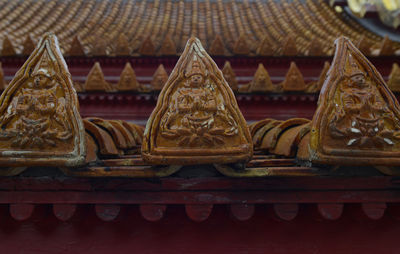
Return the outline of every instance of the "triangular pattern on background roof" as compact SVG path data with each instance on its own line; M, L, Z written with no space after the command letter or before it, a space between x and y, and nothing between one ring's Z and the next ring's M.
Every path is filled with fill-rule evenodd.
M120 76L119 82L118 82L117 86L117 90L122 91L139 91L140 89L140 85L137 80L136 77L136 75L130 63L126 63L126 64Z
M309 148L310 160L316 163L343 165L400 165L400 114L399 105L395 97L385 83L382 77L376 69L346 37L341 37L336 40L336 49L335 56L321 91L317 110L313 117Z
M68 56L84 56L85 54L84 50L78 35L76 35L73 39L71 43L70 47L67 53Z
M76 166L84 164L86 152L84 130L82 120L79 114L79 108L77 96L73 87L70 73L60 51L56 37L52 34L46 34L40 41L38 45L0 97L0 162L2 166L32 166L36 165L49 166Z
M22 56L23 55L30 55L32 53L35 48L35 44L31 36L29 35L28 34L23 44Z
M1 53L2 56L11 56L16 55L16 51L11 41L10 40L6 35L3 41Z
M197 38L193 37L188 41L184 51L158 98L157 105L147 122L142 149L142 158L150 164L170 164L174 165L207 164L216 163L221 164L239 162L244 162L250 159L252 155L252 144L250 134L246 123L239 109L232 91L215 63L206 52Z
M222 70L223 75L225 79L233 91L237 91L238 89L238 83L236 79L236 75L234 71L231 66L229 61L226 61Z
M161 55L176 55L176 47L174 42L169 34L165 36L165 38L161 45L160 52Z
M104 75L99 62L96 62L90 71L86 79L86 81L84 85L84 90L87 91L111 91L113 90L110 84L106 81L105 80Z
M168 74L165 69L163 64L160 64L153 75L153 76L150 86L151 84L151 89L157 91L161 90L167 81L168 79Z

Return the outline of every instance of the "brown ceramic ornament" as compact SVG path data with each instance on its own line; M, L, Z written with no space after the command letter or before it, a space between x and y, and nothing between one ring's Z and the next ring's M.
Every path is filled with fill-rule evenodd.
M285 77L285 79L282 83L283 90L286 91L305 91L306 87L302 73L300 71L295 63L296 62L291 62L290 67Z
M151 164L170 164L175 165L208 164L216 163L221 164L248 161L252 155L252 145L249 131L246 123L238 107L235 97L217 66L204 49L197 38L191 37L188 42L182 55L161 92L156 106L147 123L142 149L142 156L145 161Z
M225 55L225 48L224 44L220 35L216 35L215 39L212 42L209 51L211 55L213 55L220 56Z
M84 90L87 91L111 91L113 90L111 86L108 82L106 82L100 65L99 62L96 62L90 71L88 75L84 86Z
M157 91L161 90L168 79L168 74L165 69L162 63L159 66L153 75L153 77L151 83L151 89L155 91Z
M118 38L115 50L116 55L121 56L119 55L123 55L125 56L130 55L131 49L130 50L128 39L125 34L121 34Z
M296 41L294 37L290 35L288 36L287 36L283 42L282 49L282 55L287 56L295 56L299 53L298 52L296 45Z
M68 56L83 56L85 55L83 47L81 43L78 35L76 35L73 39L73 40L69 49L67 53Z
M233 53L239 55L247 55L250 53L250 49L248 45L246 40L246 36L243 34L239 36L239 37L235 43L233 49Z
M33 40L29 34L26 38L26 39L23 44L22 56L23 55L30 55L33 51L35 48L35 42L34 44Z
M231 66L229 61L226 61L222 70L223 75L225 79L233 91L237 91L238 89L238 83L236 79L236 75Z
M309 147L310 161L318 163L341 165L400 165L400 116L399 105L395 97L385 83L382 77L375 68L347 38L341 36L336 42L336 50L333 62L323 86L320 94L318 107L313 119Z
M122 91L136 91L140 90L140 85L137 80L136 77L136 75L130 63L126 63L126 64L120 76L119 82L118 82L117 86L117 90Z
M265 68L263 64L260 63L256 71L253 79L249 87L249 92L262 92L273 91L274 87L272 83L268 72Z
M257 54L261 56L269 56L273 55L274 51L272 46L269 42L269 40L268 36L265 36L263 40L261 42L258 48L257 49Z
M160 50L160 54L163 55L176 55L176 48L175 44L170 35L167 35L165 38L165 39L161 46Z
M148 36L142 43L140 49L139 48L139 52L141 55L145 55L154 56L155 54L155 47L152 41L150 36Z
M380 56L389 56L394 54L393 43L387 35L386 35L382 41L380 46L379 53Z
M85 133L82 120L79 114L77 96L72 84L71 76L60 51L56 37L52 34L45 34L36 48L0 97L0 123L1 127L0 136L0 166L79 166L85 162L86 149L85 144Z
M8 37L6 36L3 41L3 43L1 53L2 56L12 56L16 55L16 52L14 47L12 43Z
M388 86L392 91L396 92L400 92L400 69L397 63L394 63L392 67L391 73L390 73L388 82Z

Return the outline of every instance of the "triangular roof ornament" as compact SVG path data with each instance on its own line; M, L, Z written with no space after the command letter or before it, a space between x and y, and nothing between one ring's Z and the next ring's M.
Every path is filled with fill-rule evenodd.
M181 165L244 162L250 159L252 155L252 144L250 134L246 123L238 107L235 97L217 66L204 49L197 38L191 37L187 43L185 49L158 98L158 102L147 123L142 148L142 158L150 164L166 164Z
M330 69L330 65L328 61L325 61L322 69L318 79L317 81L314 81L309 84L308 83L307 92L308 92L312 93L320 91L321 89L327 74L328 70Z
M230 87L233 91L237 91L238 89L238 83L236 79L236 75L234 71L231 66L229 61L226 61L222 70L223 75L225 79L229 85Z
M272 56L274 54L274 50L272 45L270 43L268 36L265 36L263 40L260 43L257 49L257 55L264 56Z
M311 42L309 46L308 52L308 56L323 56L324 54L323 49L321 44L315 36L314 38Z
M220 35L216 35L216 36L212 42L210 46L209 51L211 55L221 56L225 55L225 48L224 44Z
M23 55L30 55L32 53L35 48L35 44L31 36L29 35L28 34L23 44L22 56Z
M165 69L163 64L160 64L153 75L152 80L150 85L152 90L156 91L160 91L164 86L168 79L168 74Z
M38 45L7 87L0 97L0 124L1 128L0 135L0 165L5 166L79 166L85 162L86 149L85 144L85 132L78 108L79 108L77 96L72 84L71 76L62 55L55 35L48 33L43 36Z
M398 64L396 63L394 63L392 67L391 73L390 73L388 81L388 86L391 90L392 91L396 92L400 92L400 68Z
M84 56L85 54L83 46L78 35L76 35L73 39L71 43L70 47L67 53L68 56Z
M285 77L285 79L282 83L282 87L284 91L305 91L306 89L306 85L302 74L295 63L295 62L292 61L290 65L289 69Z
M108 92L113 90L111 86L108 82L105 81L104 75L99 62L96 62L88 74L86 81L84 85L84 90L87 91L104 91Z
M142 55L154 56L156 51L153 43L150 36L149 36L147 37L146 37L144 41L143 41L139 50L139 53Z
M161 55L176 55L176 47L174 42L169 34L167 34L163 42L159 51Z
M395 97L385 83L378 71L346 37L340 37L335 41L336 47L335 56L321 91L317 109L312 121L312 126L308 151L311 162L327 164L344 165L400 165L400 114L399 105Z
M356 47L365 55L370 55L371 53L371 46L368 42L364 34L362 34L355 44Z
M246 36L243 34L242 33L236 41L233 48L233 53L239 55L249 55L250 53L250 49L246 40Z
M99 37L93 42L92 47L91 54L94 56L106 56L107 54L107 43L106 39L102 37Z
M9 36L5 36L3 41L1 53L2 56L12 56L16 55L16 51L12 43L8 37Z
M299 53L298 52L296 45L296 41L295 38L291 35L289 35L284 39L282 47L282 55L285 56L295 56Z
M126 56L130 55L131 51L128 40L127 36L124 34L120 34L120 35L118 38L115 49L115 54L119 56Z
M137 80L136 77L136 75L130 63L128 61L125 66L120 76L120 78L116 88L120 91L139 91L140 89L140 85Z
M393 41L391 41L389 37L386 35L383 39L380 44L379 52L379 56L390 56L394 54Z
M275 90L271 80L268 72L262 63L260 63L254 75L253 79L249 85L248 91L251 92L265 92L269 91L270 92Z

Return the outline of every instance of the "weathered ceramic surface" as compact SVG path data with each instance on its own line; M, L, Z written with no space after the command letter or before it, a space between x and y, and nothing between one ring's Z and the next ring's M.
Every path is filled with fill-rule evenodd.
M105 81L104 75L100 65L99 62L96 62L90 71L88 75L85 83L84 88L87 91L111 91L113 90L111 86L108 82Z
M282 87L284 91L305 91L306 89L306 85L302 74L295 63L296 62L291 62L290 67L285 77L285 79L282 83Z
M120 91L136 91L141 90L141 87L136 78L136 75L130 63L126 63L126 64L120 76L120 78L116 88Z
M225 80L226 80L230 87L233 91L237 91L238 89L238 83L236 79L236 75L234 71L231 66L229 61L226 61L222 70L223 75Z
M73 87L70 74L60 51L56 37L52 34L46 34L41 40L36 48L0 97L0 122L1 126L0 137L0 162L2 166L34 165L53 166L77 166L84 163L86 154L84 129L79 113L77 96Z
M394 63L392 67L392 68L391 72L389 76L388 85L391 90L395 92L399 92L400 90L400 69L397 63Z
M340 165L344 164L353 165L398 165L400 161L400 116L399 105L395 98L376 69L347 38L342 37L336 40L336 53L331 67L320 94L319 105L313 119L309 148L310 159L315 162Z
M158 164L189 165L188 164L230 163L250 160L252 153L252 143L247 125L239 109L235 98L229 86L224 79L222 73L206 52L197 38L192 37L189 40L183 53L160 94L156 107L147 123L142 150L143 159L149 163Z
M165 69L163 65L164 64L160 64L153 75L152 80L150 85L152 90L158 91L162 89L167 81L168 79L168 74Z
M264 65L260 63L259 65L252 81L249 85L248 91L251 92L262 92L273 91L277 90L276 86L273 85L270 78L268 71L265 69Z

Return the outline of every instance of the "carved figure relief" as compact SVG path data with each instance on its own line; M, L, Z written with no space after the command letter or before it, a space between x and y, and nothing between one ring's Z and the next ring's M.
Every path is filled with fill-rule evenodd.
M55 36L51 34L46 34L37 47L0 97L0 159L1 165L61 165L76 166L84 163L85 151L85 141L83 125L78 110L77 96L72 84L71 77L61 53Z
M356 164L389 165L400 161L400 115L399 106L394 96L384 82L381 76L368 60L363 56L347 38L341 37L336 42L336 51L334 61L322 88L318 108L313 120L310 146L315 155L311 155L314 160L327 163L350 164Z
M158 103L147 124L145 134L145 141L142 148L143 158L150 163L159 164L166 164L170 163L179 165L209 163L225 163L249 160L252 153L252 147L250 135L245 121L238 108L234 95L223 77L221 72L205 51L197 38L192 37L188 42L184 51L166 84L160 94Z

